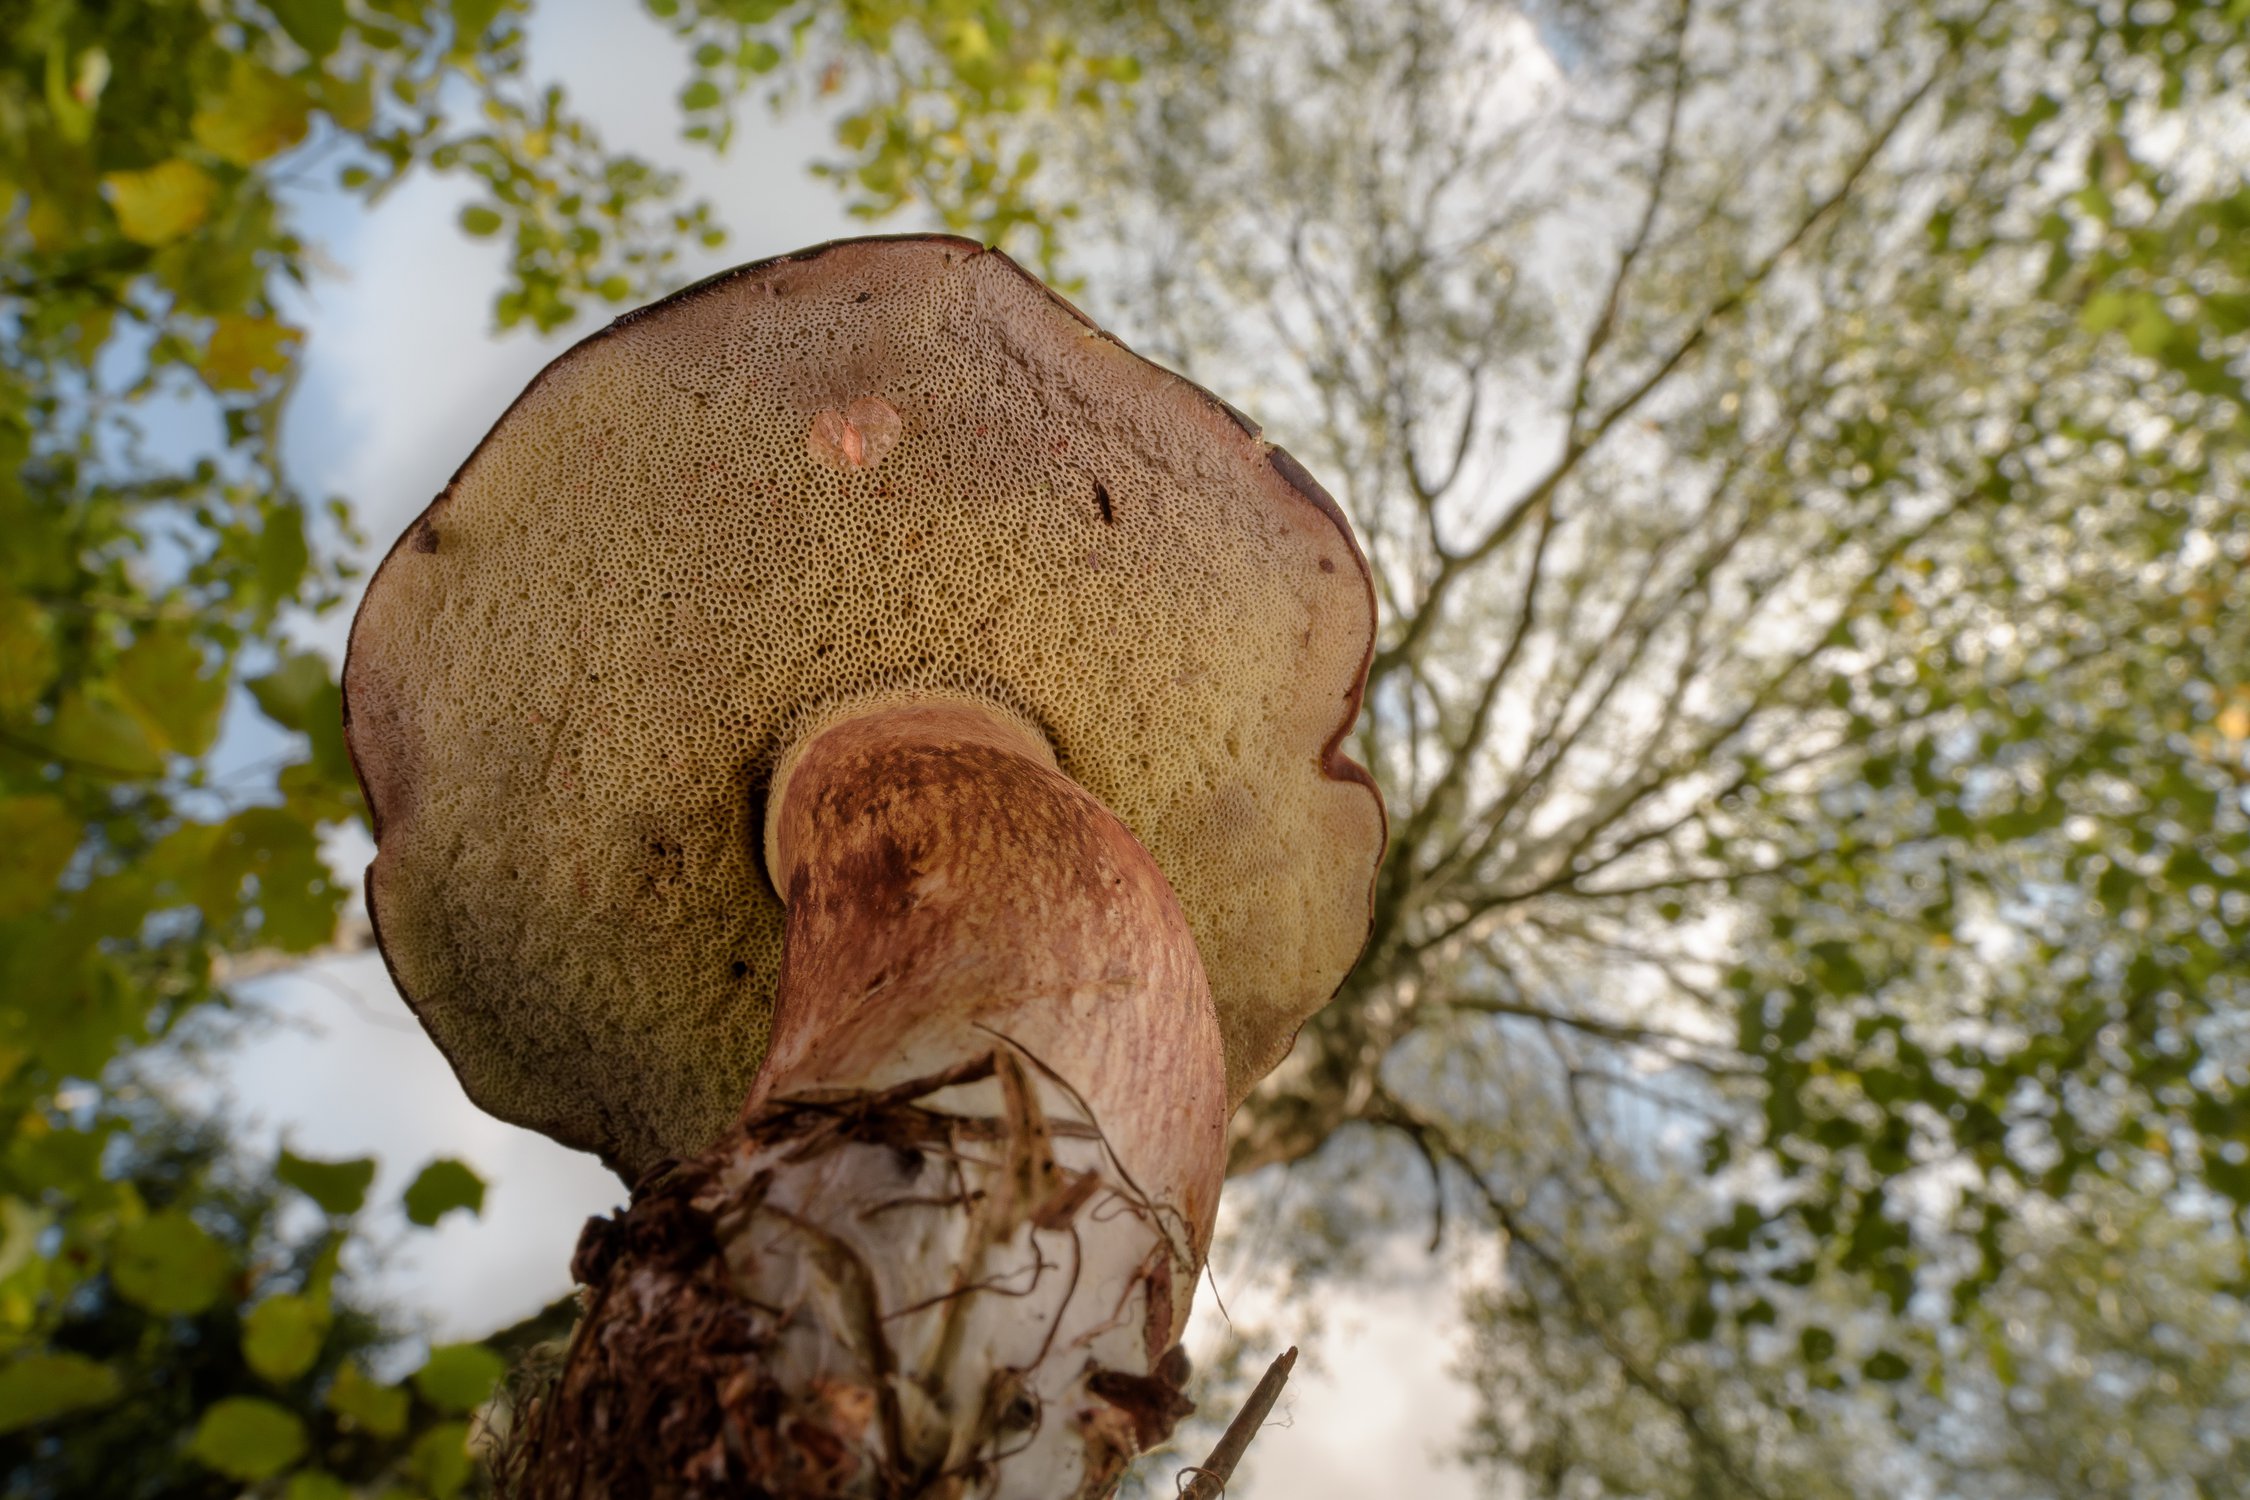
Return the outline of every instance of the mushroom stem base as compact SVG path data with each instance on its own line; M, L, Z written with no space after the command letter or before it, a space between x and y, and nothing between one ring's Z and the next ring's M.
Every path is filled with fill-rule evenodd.
M1147 851L1014 720L971 704L877 708L823 728L792 753L776 783L767 846L790 913L772 1045L740 1126L699 1158L654 1173L622 1215L590 1224L574 1268L590 1302L559 1379L523 1422L510 1487L533 1497L730 1496L1071 1500L1108 1494L1134 1454L1160 1440L1186 1408L1179 1337L1210 1237L1223 1166L1224 1084L1216 1020L1186 921Z
M1136 1453L1160 1441L1192 1406L1179 1394L1188 1366L1174 1339L1174 1285L1195 1273L1177 1216L1145 1198L1090 1127L1043 1114L1031 1064L999 1046L946 1073L866 1095L794 1099L772 1106L725 1149L659 1174L615 1218L589 1222L573 1268L590 1302L558 1380L527 1414L508 1489L525 1497L1017 1497L1056 1500L1106 1495Z

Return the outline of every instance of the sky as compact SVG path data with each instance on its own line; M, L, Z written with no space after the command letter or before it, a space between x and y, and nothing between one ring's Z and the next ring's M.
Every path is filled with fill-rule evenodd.
M376 1237L397 1242L378 1283L384 1294L425 1317L436 1338L477 1337L540 1307L567 1289L567 1261L583 1219L619 1205L621 1186L592 1159L484 1115L472 1106L370 956L251 984L266 1014L224 1058L219 1081L262 1144L283 1140L305 1155L380 1158L376 1200L390 1203L423 1163L442 1154L463 1158L492 1184L482 1216L455 1215L433 1232L408 1235L398 1220L376 1222ZM497 246L463 237L454 224L466 190L446 181L416 180L369 214L319 189L302 199L305 225L334 267L295 311L307 327L303 385L285 438L302 483L351 498L374 557L416 515L531 376L592 324L546 337L492 334L489 309L501 262ZM1237 1500L1323 1500L1389 1494L1458 1500L1478 1492L1469 1474L1444 1459L1472 1413L1470 1394L1446 1374L1454 1359L1455 1285L1410 1263L1379 1288L1328 1300L1323 1325L1233 1494ZM712 198L733 235L726 247L683 264L679 280L858 231L833 190L804 170L826 142L820 122L749 116L725 160L677 141L673 95L685 76L675 43L636 7L581 1L541 5L531 33L534 76L560 81L611 142L687 172L690 192ZM350 609L301 626L304 642L339 658ZM1255 1285L1221 1286L1238 1322L1272 1313ZM336 840L329 854L354 883L372 848L358 835ZM1206 1284L1190 1349L1208 1348L1219 1327Z

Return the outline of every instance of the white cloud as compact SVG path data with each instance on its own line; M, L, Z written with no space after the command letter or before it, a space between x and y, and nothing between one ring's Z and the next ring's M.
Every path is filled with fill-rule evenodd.
M1479 1493L1472 1475L1449 1458L1473 1413L1471 1392L1448 1375L1458 1328L1458 1290L1444 1274L1427 1273L1324 1295L1319 1333L1304 1349L1272 1417L1250 1448L1243 1477L1228 1492L1252 1500L1358 1500L1362 1497L1411 1496L1419 1500L1469 1500ZM1195 1310L1190 1351L1216 1346L1220 1322L1206 1281ZM1242 1324L1291 1321L1266 1298L1229 1294L1229 1309Z

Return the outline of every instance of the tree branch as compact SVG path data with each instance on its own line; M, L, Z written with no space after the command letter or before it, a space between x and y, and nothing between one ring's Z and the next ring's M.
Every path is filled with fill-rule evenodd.
M1592 1334L1629 1383L1671 1411L1692 1440L1739 1490L1760 1500L1775 1499L1713 1431L1700 1404L1647 1367L1614 1331L1571 1274L1559 1254L1529 1232L1526 1218L1498 1192L1443 1126L1418 1113L1385 1090L1365 1117L1372 1123L1425 1139L1433 1151L1461 1171L1511 1243L1520 1247L1550 1275L1578 1322Z
M1640 407L1656 389L1698 351L1719 326L1749 303L1804 240L1842 207L1912 113L1949 71L1958 53L1949 53L1890 113L1871 134L1834 189L1815 202L1790 230L1738 283L1704 309L1647 374L1583 430L1574 424L1557 459L1475 544L1452 553L1442 562L1400 637L1374 655L1370 678L1384 677L1416 650L1435 624L1447 595L1462 575L1479 565L1506 543L1618 424Z
M1297 1349L1293 1345L1273 1361L1203 1464L1184 1472L1194 1476L1180 1492L1181 1500L1218 1500L1249 1445L1265 1422L1296 1363Z

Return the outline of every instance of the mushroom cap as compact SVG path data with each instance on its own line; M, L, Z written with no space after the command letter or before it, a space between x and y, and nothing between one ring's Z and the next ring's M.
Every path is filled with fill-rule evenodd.
M950 236L848 240L724 273L620 319L554 360L515 402L379 566L354 622L344 676L346 733L377 833L367 904L395 981L481 1107L637 1172L706 1147L736 1116L766 1047L785 916L762 868L763 799L776 763L805 729L852 700L922 693L986 700L1038 726L1065 772L1100 798L1148 848L1181 901L1208 973L1223 1040L1230 1107L1287 1052L1299 1024L1332 996L1364 945L1386 822L1372 779L1337 747L1356 717L1375 625L1368 568L1338 507L1294 460L1211 394L1129 351L1002 254Z

